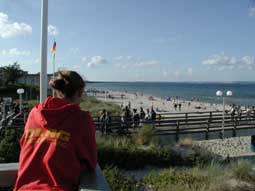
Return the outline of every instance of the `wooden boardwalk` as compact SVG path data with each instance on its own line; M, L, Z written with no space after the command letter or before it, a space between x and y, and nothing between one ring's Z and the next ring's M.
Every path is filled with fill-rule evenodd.
M202 112L180 113L165 113L157 114L157 120L153 121L142 121L138 127L134 128L133 125L133 121L129 121L125 123L122 122L120 116L113 116L110 123L100 123L99 117L93 117L96 124L97 129L100 133L102 127L107 127L107 131L106 134L110 133L133 134L138 132L142 125L148 124L153 126L155 130L155 134L161 136L170 135L174 136L176 141L178 141L181 135L185 135L202 134L204 139L209 139L213 133L218 133L217 139L221 136L222 128L222 111L212 111L210 112ZM230 132L232 137L237 136L237 132L241 130L255 130L255 116L253 113L249 116L244 115L240 116L232 116L228 113L225 113L224 128L224 132ZM9 128L24 128L24 121L21 113L7 118L8 120L0 126L0 131L2 127Z
M180 113L161 113L159 119L159 113L157 116L157 120L153 121L145 121L141 124L150 124L154 126L156 135L174 135L177 141L181 134L187 134L204 133L204 139L208 139L210 134L210 133L217 132L221 133L222 129L222 111L212 111L210 112L202 112ZM249 117L244 114L240 116L232 116L228 113L225 113L224 127L224 131L232 131L232 135L234 138L237 134L237 131L247 129L255 129L255 114L252 113ZM125 123L121 122L121 116L113 116L111 122L106 124L100 122L98 118L94 118L97 126L97 130L100 131L102 126L107 126L108 130L112 132L124 131L128 129L127 133L136 133L138 128L133 128L133 122L131 121Z

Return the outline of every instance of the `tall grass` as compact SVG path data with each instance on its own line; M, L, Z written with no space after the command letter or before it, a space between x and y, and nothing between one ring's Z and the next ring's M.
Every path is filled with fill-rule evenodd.
M83 100L80 104L81 109L90 112L92 116L99 116L101 110L105 109L107 111L111 113L111 115L120 115L121 109L120 111L120 106L119 106L115 104L105 102L97 100L95 97L87 97L83 99ZM27 100L28 106L28 108L31 110L35 105L39 103L39 101L35 100L29 100L28 102Z
M244 181L250 182L255 184L255 174L254 165L250 162L246 160L239 160L239 161L231 163L228 173L229 173L229 176L239 180Z
M151 143L155 135L155 131L152 125L145 124L139 131L137 135L133 138L135 138L135 142L140 145L147 145Z
M118 135L112 136L102 136L98 135L96 138L98 147L110 147L114 149L131 148L136 146L131 138L126 136L116 136Z
M84 99L82 103L81 101L80 107L84 110L89 111L92 115L93 116L99 116L101 110L105 109L106 111L111 113L112 116L120 115L122 113L120 113L121 111L120 106L119 106L115 104L110 103L97 100L95 97L87 97L85 98Z
M255 180L254 171L250 162L240 160L240 161L234 162L228 165L221 165L217 163L213 163L205 167L200 167L198 166L191 169L181 170L171 169L165 170L159 173L152 173L148 175L144 178L144 182L152 188L152 190L156 190L165 191L169 190L180 191L222 191L254 191Z

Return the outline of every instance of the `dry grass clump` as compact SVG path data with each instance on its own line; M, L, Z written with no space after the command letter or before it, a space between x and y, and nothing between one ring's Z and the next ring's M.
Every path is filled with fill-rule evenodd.
M230 165L228 173L229 173L229 176L239 180L248 182L253 183L255 184L255 174L254 165L250 162L246 160L240 160L236 162L235 162Z
M148 144L152 143L155 133L155 130L152 125L146 125L148 124L144 125L139 131L138 134L134 137L135 141L138 145L150 145Z
M206 167L195 167L191 169L183 170L177 170L171 169L163 171L159 173L152 173L145 177L144 182L153 189L151 190L164 191L172 190L177 191L211 191L254 191L255 180L254 171L251 167L249 162L245 161L239 161L232 164L224 166L217 164L212 164Z
M184 147L192 147L193 146L193 142L192 138L183 138L185 139L181 139L178 143L177 146Z

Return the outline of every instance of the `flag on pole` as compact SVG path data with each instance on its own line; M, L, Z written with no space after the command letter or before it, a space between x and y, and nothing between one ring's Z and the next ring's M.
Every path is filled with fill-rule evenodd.
M51 51L54 55L56 52L56 41L54 41L53 46L51 49Z

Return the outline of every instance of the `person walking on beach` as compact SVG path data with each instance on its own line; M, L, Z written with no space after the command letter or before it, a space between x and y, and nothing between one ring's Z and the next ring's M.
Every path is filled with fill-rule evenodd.
M156 113L154 109L153 108L152 106L151 108L151 112L150 110L151 116L151 120L154 121L156 120Z
M180 102L178 105L179 111L181 111L182 104Z
M177 109L177 103L174 103L174 108L176 112Z
M236 112L236 108L235 104L232 104L230 111L231 119L231 121L234 121L235 114Z
M99 122L100 120L100 126L101 132L102 134L106 134L108 122L108 118L107 113L105 109L103 109L100 113Z
M145 121L147 121L151 120L151 113L149 109L148 107L146 111L145 118L144 117Z
M47 191L69 191L78 190L79 178L82 171L88 171L95 170L97 162L97 153L95 137L95 125L89 113L81 110L79 106L82 99L85 83L79 74L73 71L60 71L55 79L50 80L51 87L55 89L56 97L48 97L44 102L34 106L29 115L20 144L21 148L18 173L14 189L14 191L42 190Z
M246 107L246 116L247 120L250 120L251 118L250 119L251 115L251 109L249 105Z
M131 110L131 102L129 100L128 105L129 110Z
M133 125L134 129L138 127L139 126L140 118L139 114L137 113L137 109L133 109L133 113L132 117L133 121Z
M140 120L143 121L145 117L145 113L142 106L141 108L140 106Z
M124 108L121 119L122 123L122 128L124 131L125 129L127 133L128 132L128 128L129 128L132 122L131 113L128 106L125 106L125 110Z

